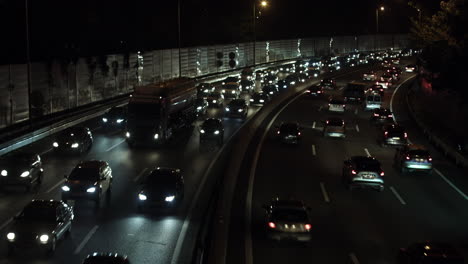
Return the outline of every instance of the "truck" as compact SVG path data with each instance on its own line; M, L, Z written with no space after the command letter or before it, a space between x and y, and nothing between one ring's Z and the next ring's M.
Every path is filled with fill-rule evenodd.
M367 86L369 86L365 83L351 82L353 83L348 83L343 90L343 94L342 94L346 103L350 103L354 102L355 103L362 103L365 97L365 92Z
M189 78L182 77L158 83L135 87L134 91L130 96L128 106L128 116L125 137L130 148L138 144L150 145L148 144L162 144L171 138L178 131L182 129L191 127L196 118L195 102L197 95L197 90L195 81Z

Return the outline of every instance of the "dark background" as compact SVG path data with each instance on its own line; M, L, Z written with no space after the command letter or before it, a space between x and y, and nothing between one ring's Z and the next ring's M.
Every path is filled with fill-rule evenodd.
M29 15L31 54L33 60L41 60L53 57L68 56L81 56L141 50L147 50L177 47L177 0L159 1L131 0L29 0ZM261 11L257 24L257 40L337 35L368 34L375 34L375 8L380 4L385 5L386 10L379 15L380 33L409 33L409 17L418 15L414 8L409 7L406 0L394 0L380 1L370 0L352 1L328 0L324 1L306 0L269 0L269 7ZM182 46L192 46L252 41L252 11L253 0L181 0L181 26ZM25 1L11 0L0 0L0 33L2 37L0 44L0 63L11 63L25 61ZM437 9L439 1L431 0L423 3L431 9Z

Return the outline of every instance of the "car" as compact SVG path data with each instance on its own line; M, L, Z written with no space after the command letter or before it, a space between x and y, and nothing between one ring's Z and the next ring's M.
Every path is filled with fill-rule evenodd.
M401 70L399 70L395 68L390 68L392 69L387 70L388 73L392 75L392 81L395 82L400 80Z
M250 101L250 105L263 105L269 101L270 99L270 98L269 94L261 92L256 92L251 96Z
M98 253L96 252L92 254L87 256L84 260L82 264L130 264L130 262L129 258L125 255L114 253Z
M180 169L164 167L157 167L149 173L143 182L140 190L138 193L138 204L137 206L139 211L144 211L142 210L158 207L170 207L179 204L183 201L184 193L184 179L181 173Z
M336 80L332 78L324 78L326 79L322 79L319 85L324 89L333 90L337 89L337 87Z
M431 173L433 168L432 163L432 158L428 150L424 146L420 145L413 144L409 144L397 149L394 158L394 163L395 167L399 169L402 174L413 172L423 172L427 174Z
M394 82L394 78L392 74L388 72L384 72L377 82L376 83L377 85L381 85L384 89L386 89L390 88L393 82Z
M224 104L224 96L221 92L217 91L210 93L207 99L210 108L211 107L215 107L219 108L223 106Z
M73 127L64 130L58 134L52 144L53 146L53 151L64 154L69 153L83 153L90 150L93 143L93 139L91 131L88 127Z
M209 105L206 99L202 98L197 98L195 101L195 109L197 116L206 115L207 111L207 109Z
M278 80L278 77L275 75L269 74L264 77L264 83L267 84L276 84Z
M63 201L66 202L70 199L75 200L90 200L94 201L96 205L99 205L101 200L104 195L110 196L112 187L112 183L113 177L111 168L107 162L100 160L90 160L86 161L82 161L74 167L69 176L65 176L65 181L61 188L62 192L61 196Z
M289 84L289 87L294 85L298 83L299 83L299 78L297 74L294 73L289 75L285 78L285 82Z
M205 141L210 140L214 140L219 144L217 145L221 145L223 144L224 136L224 127L221 119L213 118L207 118L202 124L199 131L200 133L200 144L203 144Z
M287 64L283 65L280 65L279 67L279 71L281 72L285 71L283 72L294 72L295 65L293 64Z
M385 58L384 60L383 58L382 65L383 67L387 67L392 66L392 62L390 58Z
M384 190L384 172L379 161L373 157L363 156L354 156L349 159L344 161L343 165L342 174L344 184L347 186L348 190L352 190L355 188L372 188L381 192Z
M365 100L365 92L367 88L368 85L365 83L359 83L353 82L351 83L347 83L342 92L342 96L344 97L344 101L347 103L354 103L359 104Z
M243 79L245 80L241 80L240 83L239 88L240 88L242 92L247 92L249 93L254 90L254 86L255 88L253 81Z
M329 117L325 122L325 124L323 130L323 135L326 137L336 137L345 138L346 136L346 132L345 123L343 119L334 117Z
M268 95L273 96L279 93L278 87L275 85L270 85L272 84L268 85L267 85L262 88L263 93L270 94Z
M397 260L399 264L434 264L438 263L443 264L461 264L465 263L464 258L453 245L446 243L442 242L430 241L421 242L415 243L406 248L400 248L398 253Z
M329 101L328 106L328 111L333 112L335 112L344 113L345 111L346 106L344 101L340 99L331 98Z
M381 108L382 104L382 96L378 93L371 92L366 95L364 102L364 109L365 111L374 109Z
M248 111L248 107L246 101L243 99L235 99L230 101L226 107L224 112L226 117L239 117L245 120L247 117Z
M376 93L380 94L381 97L383 97L385 93L385 90L382 85L381 85L374 84L367 88L368 89L364 92L368 94L371 93Z
M103 115L102 119L103 123L103 127L108 129L111 128L115 128L122 129L125 127L127 118L127 108L122 106L117 106L119 107L113 107L107 112Z
M241 72L241 81L243 80L247 80L251 81L253 78L252 79L253 74L253 70L250 68L244 68Z
M239 97L241 92L239 84L230 83L224 84L221 89L221 92L225 99L235 99Z
M408 135L406 131L405 132L405 128L397 124L388 124L383 126L379 142L382 146L386 146L390 145L397 146L402 146L408 144Z
M226 77L222 82L222 85L231 84L235 85L239 85L239 78L236 76L228 76L230 77Z
M307 73L310 79L311 78L316 78L320 75L321 71L318 69L309 69L307 72Z
M40 185L42 183L43 179L44 172L41 158L38 154L30 153L20 153L16 152L14 153L10 153L4 156L0 157L0 181L1 187L10 186L15 186L19 185L25 187L26 191L30 191L34 184Z
M285 80L279 80L277 83L277 87L278 87L280 91L284 89L287 89L290 85L290 83Z
M392 64L396 64L396 65L400 64L400 59L398 58L393 58L391 61Z
M406 65L405 68L405 72L410 73L412 73L416 71L417 70L417 66L414 64L408 64L410 65Z
M318 85L310 85L306 90L306 94L313 96L319 96L323 95L323 90L322 86Z
M376 81L377 79L377 75L374 71L371 71L367 72L363 74L363 78L361 78L365 81Z
M6 235L8 243L8 255L14 254L16 250L20 250L22 254L36 247L39 249L44 250L47 255L52 255L56 249L57 242L65 238L70 234L74 217L73 208L62 201L50 200L31 200L19 214L14 217L11 227L7 230Z
M259 70L255 71L255 81L261 81L259 82L263 83L263 79L264 77L267 73L263 70Z
M372 114L370 118L370 121L377 124L393 123L393 115L391 111L387 108L376 108L378 109L374 109Z
M303 202L299 200L274 198L269 204L262 205L262 207L265 211L265 225L264 223L266 238L278 241L285 240L293 240L301 242L307 242L311 240L312 223L309 215L310 207L306 206Z
M301 128L297 122L285 122L280 124L280 125L276 127L276 134L280 141L284 143L294 144L298 144L301 139Z
M299 81L303 83L307 81L308 80L308 76L305 72L303 73L299 73L298 76Z
M197 87L197 98L206 98L210 95L209 94L215 91L215 87L213 84L209 83L200 83Z

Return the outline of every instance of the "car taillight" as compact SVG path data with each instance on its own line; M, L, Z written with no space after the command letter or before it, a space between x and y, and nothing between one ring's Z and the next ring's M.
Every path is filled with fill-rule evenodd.
M428 161L432 162L432 158L430 157L429 156Z
M277 134L280 134L280 131L278 129Z
M388 117L393 117L393 115L388 115Z
M353 170L350 172L354 175L356 175L358 173L354 170Z
M410 160L410 156L406 156L406 160Z
M380 176L383 177L385 175L383 170L382 172L381 170Z
M306 230L310 230L312 226L309 224L307 224L304 226Z
M317 93L321 93L321 91L317 91Z
M297 132L297 135L300 136L302 134L299 132Z
M388 132L386 130L384 133L385 136L388 136Z
M374 112L374 116L377 117L380 115L375 113Z
M408 137L408 136L406 132L404 134L405 139L406 138Z
M269 221L268 226L273 229L277 227L276 226L274 222L270 222Z
M311 93L311 91L309 90L305 91L308 93Z

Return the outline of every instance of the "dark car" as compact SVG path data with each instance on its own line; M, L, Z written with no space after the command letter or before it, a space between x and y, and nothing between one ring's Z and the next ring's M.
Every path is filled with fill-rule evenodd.
M263 105L269 101L270 99L270 98L269 94L261 92L256 92L251 96L250 101L250 105Z
M66 180L61 188L62 192L62 200L66 203L68 199L77 200L93 200L99 206L101 199L105 194L109 196L111 192L112 182L112 170L107 162L98 160L91 160L89 161L82 161L73 169L69 176L65 176Z
M92 134L88 127L73 127L65 130L61 132L56 138L53 143L53 147L54 151L62 153L83 153L90 150L92 146L93 140Z
M427 241L413 244L406 248L400 248L398 255L398 263L401 264L464 264L465 262L463 256L456 250L454 246L447 243L436 242L432 241Z
M380 82L385 82L390 84L387 85L390 85L394 80L394 79L393 75L389 72L386 72L382 74L380 78Z
M285 80L280 80L277 82L277 86L279 89L281 91L288 88L290 85L290 83Z
M46 251L48 255L53 254L56 248L56 243L71 233L72 223L74 216L72 207L60 201L50 200L32 200L29 204L25 206L21 213L14 217L13 224L7 232L8 250L9 255L13 254L15 250L22 250L22 254L34 247L38 247Z
M288 122L286 123L281 123L277 128L277 129L276 133L281 142L285 143L294 144L298 144L301 138L301 128L298 123L294 122Z
M406 65L405 68L405 72L410 73L412 73L416 71L417 70L417 66L414 64L408 64L410 65Z
M349 159L344 161L342 172L343 181L346 186L350 191L356 187L367 188L372 188L377 190L381 192L384 190L384 178L383 180L384 172L379 161L372 157L358 156L354 156Z
M312 70L308 70L307 73L309 77L309 79L311 78L315 78L319 77L320 73L321 73L320 70L316 69Z
M358 103L358 104L364 101L365 97L366 84L360 83L348 83L343 90L342 95L343 96L346 103Z
M253 91L255 86L254 85L253 81L249 80L241 80L240 82L240 86L239 86L241 90L241 91L251 93L249 92Z
M263 70L259 70L255 71L255 81L261 81L259 82L263 83L263 79L264 77L267 73Z
M346 128L344 120L340 118L334 117L329 117L325 122L325 124L323 130L323 135L326 137L336 137L345 138L346 136Z
M224 127L222 121L222 120L214 118L207 118L200 127L200 144L204 143L207 140L215 140L219 145L223 145L224 133Z
M307 242L311 240L311 235L312 223L308 211L311 209L305 205L302 201L296 200L283 200L276 198L269 204L263 205L263 209L265 210L265 222L264 227L266 231L266 236L270 239L281 241L282 240L294 240L302 242Z
M323 90L322 86L318 85L310 85L306 90L306 94L313 96L319 96L323 95Z
M324 78L326 79L322 79L319 85L324 89L332 90L337 89L336 81L332 78Z
M102 119L104 128L119 128L121 129L125 127L127 118L127 108L125 107L113 107L107 112L103 115Z
M141 189L138 194L138 210L141 211L148 208L174 206L172 205L178 204L183 201L184 191L184 179L179 169L160 167L158 167L150 172L143 182Z
M216 91L209 94L206 100L208 101L209 107L211 107L213 106L218 108L223 106L224 102L224 96L221 92L217 91Z
M239 117L243 119L247 118L248 111L248 107L245 100L243 99L235 99L230 101L226 107L224 112L226 117Z
M222 81L222 85L231 84L233 84L238 85L239 83L239 78L235 76L230 76L228 77L227 77Z
M197 98L206 98L208 97L210 93L214 92L215 88L216 87L212 84L210 83L200 83L197 87Z
M197 98L195 101L195 109L197 116L206 115L207 111L209 105L206 99L202 98Z
M250 68L246 68L242 70L241 75L241 79L244 80L252 80L253 72L254 71Z
M396 168L399 168L401 173L404 174L411 172L423 172L429 175L432 171L432 158L428 150L424 146L412 144L411 145L407 145L397 149L394 158L394 164Z
M267 85L262 88L263 93L270 94L268 95L273 96L279 93L278 87L275 85Z
M85 260L84 259L83 264L130 264L130 262L127 256L115 253L96 253L96 252L92 254L87 256Z
M40 156L36 154L26 153L13 153L15 154L10 154L0 157L0 181L1 187L17 185L25 186L26 190L30 191L34 183L35 184L41 184L43 179L43 171L42 162Z
M396 124L389 124L384 126L383 126L379 141L380 145L382 146L393 145L398 146L402 146L408 144L408 135L404 127L401 126Z
M278 82L278 77L275 75L269 74L264 77L264 84L276 84L277 80Z
M384 96L385 92L385 90L382 85L379 85L375 84L371 86L365 91L368 94L377 93L382 97Z
M392 77L393 81L397 81L400 80L401 72L402 71L395 68L390 68L392 69L387 70L388 73L392 75Z
M293 73L293 74L288 75L285 79L285 82L289 84L289 86L292 86L298 83L299 83L299 79L298 75Z
M385 108L376 108L378 109L374 109L372 114L370 118L370 121L377 124L392 123L393 123L393 115L391 111L389 109Z
M308 80L308 76L305 72L303 73L299 73L298 76L299 81L303 83L307 81Z

